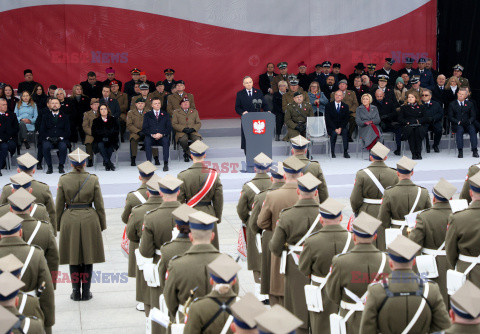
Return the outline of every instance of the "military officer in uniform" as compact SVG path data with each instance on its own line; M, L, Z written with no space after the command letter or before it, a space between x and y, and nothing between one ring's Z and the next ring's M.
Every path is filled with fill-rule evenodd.
M277 64L277 68L278 68L280 73L273 78L271 83L271 87L273 92L274 93L279 91L278 87L278 83L281 81L287 81L288 83L288 63L286 62L281 62Z
M452 210L448 201L452 198L456 191L455 187L445 179L441 178L439 182L433 187L433 207L430 208L417 215L415 228L410 232L409 237L411 240L422 246L422 253L435 256L438 272L438 277L434 278L432 276L433 281L437 283L441 292L446 306L448 305L448 300L446 274L448 267L445 249L445 239L447 231L448 220ZM423 274L421 268L418 268L420 274Z
M457 77L460 82L461 86L461 88L466 88L470 89L469 82L470 81L466 78L462 76L464 69L464 67L459 64L458 64L453 67L453 76Z
M149 97L149 85L145 83L140 83L139 87L140 91L140 94L135 96L131 99L130 108L130 110L137 110L137 106L136 104L138 99L141 98L145 104L144 109L145 107L145 111L150 111L152 108L152 102L153 98Z
M372 63L368 63L370 64L367 64L367 73L366 73L370 80L370 82L375 84L377 80L375 79L377 79L375 71L376 67L376 64Z
M415 255L422 247L402 235L398 235L394 241L389 244L387 250L390 258L389 264L393 272L381 282L369 286L364 310L361 321L360 334L381 333L387 334L394 333L427 333L438 332L450 327L450 323L443 299L436 283L422 279L412 269L415 262Z
M225 254L221 254L214 260L208 264L207 269L210 275L210 284L212 288L208 294L195 300L190 307L187 320L184 331L185 334L194 334L199 333L212 334L223 333L225 329L229 329L234 317L228 317L231 313L230 308L236 301L237 295L233 290L233 285L238 281L237 274L242 267L229 256ZM231 333L230 329L227 333Z
M362 313L369 284L377 280L381 280L385 275L390 273L390 269L387 263L387 256L373 245L377 233L377 229L381 226L381 221L362 211L352 224L353 239L355 246L348 252L344 254L335 256L332 261L332 268L330 276L325 286L325 289L329 299L337 305L340 305L340 311L339 315L342 316L346 324L347 333L358 333L359 331Z
M470 166L460 194L459 198L462 199L466 199L469 204L472 200L470 196L470 191L469 178L471 177L480 171L480 162L479 164L475 164Z
M476 226L480 226L480 173L478 173L469 178L470 190L470 194L472 201L467 209L456 212L450 216L446 236L446 241L445 245L447 260L451 268L456 268L456 270L465 274L469 280L480 288L480 267L477 260L480 255L480 250L477 246L480 241L480 233Z
M265 334L288 333L295 333L295 330L302 325L302 321L283 307L277 304L267 311L263 312L255 317L255 319L258 329L258 333Z
M214 221L214 239L211 244L219 250L219 238L216 224L221 222L223 207L223 187L218 172L213 169L205 167L203 163L205 159L208 146L201 141L198 140L189 146L193 163L189 168L179 173L177 177L184 182L180 188L179 203L186 203L198 210L207 213L216 217L218 221Z
M181 107L182 100L186 98L189 102L191 108L196 110L193 94L185 92L185 84L183 80L178 80L175 85L176 89L175 93L171 94L167 97L167 112L172 116L175 110Z
M93 122L99 115L98 109L99 107L99 98L92 98L90 101L90 106L91 110L84 112L83 117L82 128L85 134L85 140L84 140L86 151L90 156L88 160L87 167L93 167L93 155L94 157L93 148L93 144L94 138L92 132L92 128Z
M98 178L95 174L91 174L85 171L86 160L90 156L78 148L68 155L73 169L60 177L56 198L57 228L60 232L60 264L70 264L70 275L83 275L84 279L76 281L72 279L72 293L70 297L73 301L89 300L93 297L90 291L92 278L93 264L105 262L102 232L107 227L103 200ZM80 285L83 291L80 292Z
M285 184L280 188L267 194L258 218L257 223L258 227L264 230L275 232L276 224L282 210L294 205L298 201L297 186L297 180L301 175L301 171L305 164L295 157L291 156L283 162L283 167L285 174ZM271 253L270 280L269 299L271 305L279 304L283 305L284 293L284 275L280 273L280 257Z
M385 58L385 62L383 67L375 72L377 79L380 75L384 75L387 76L388 82L389 87L394 87L398 75L397 71L393 70L392 66L395 62L395 60L391 58Z
M306 93L299 85L299 81L298 78L294 75L289 75L289 79L286 81L289 83L288 90L282 97L282 109L285 113L287 108L288 104L293 104L295 101L294 96L295 98L295 93L301 93L303 97L303 101L308 102L310 105L309 101L310 101L307 91Z
M287 127L287 134L283 140L287 141L296 136L301 135L305 137L306 135L307 117L312 117L314 116L312 107L308 100L305 100L303 95L299 92L294 92L294 102L287 105L285 112L285 123Z
M246 293L241 299L236 301L230 308L233 318L233 325L234 333L239 334L258 334L257 325L256 327L255 317L267 311L267 309L254 295L250 293Z
M261 192L267 189L271 186L271 181L268 173L273 160L263 153L259 153L254 159L255 170L256 174L253 179L247 182L243 185L240 198L237 205L237 213L245 230L247 249L247 264L248 270L252 270L255 284L260 284L261 280L261 256L256 245L256 234L250 227L251 224L255 224L257 223L250 220L250 215L254 202L255 196Z
M473 334L480 333L480 304L478 301L480 297L480 289L469 281L466 281L464 285L453 295L451 297L450 305L451 309L449 312L452 324L452 326L445 331L445 334L456 334L460 333L469 334Z
M44 315L44 327L47 334L52 333L52 327L55 323L55 308L54 291L52 281L52 277L48 268L42 249L37 246L29 246L22 238L22 219L12 213L8 213L0 218L0 258L12 254L16 257L23 263L23 267L20 273L20 278L26 284L21 290L27 292L36 293L43 290L39 298L41 309Z
M432 206L428 190L420 186L415 185L411 180L416 162L404 156L397 162L397 175L399 180L397 184L385 190L378 214L378 219L382 221L382 225L385 230L385 245L378 241L377 246L380 250L385 250L388 245L395 237L399 233L407 234L407 229L408 225L405 216L409 214L429 208ZM400 229L400 231L396 231L393 229Z
M354 184L350 198L350 202L353 212L357 217L361 212L365 212L374 217L378 216L380 206L385 189L393 186L398 183L398 178L396 170L389 167L384 163L390 151L388 148L379 142L377 142L370 151L370 161L372 162L367 168L359 170L356 175ZM377 237L374 242L375 247L379 247L378 244L384 245L385 241L384 227L380 226L377 232Z
M7 333L44 334L44 328L41 319L34 317L29 317L21 314L16 307L16 298L21 288L25 286L23 282L9 272L5 272L0 275L0 333Z
M303 248L303 243L307 237L321 228L319 209L319 205L316 199L318 191L317 189L320 181L310 173L308 173L298 178L298 200L294 206L284 209L280 214L270 245L270 249L273 254L278 257L282 257L282 252L287 251L287 255L285 273L285 297L284 304L285 308L297 316L303 323L302 327L297 330L297 333L304 333L308 334L308 312L304 292L304 286L308 284L309 280L298 270L298 261L299 255Z
M323 226L321 230L307 238L299 259L299 269L303 274L311 279L313 285L318 286L321 292L323 304L318 306L323 307L323 311L317 312L309 311L310 325L312 333L330 333L329 319L330 313L338 313L338 305L328 301L326 292L323 289L328 279L328 276L333 257L338 254L347 252L353 245L351 233L350 233L340 225L343 217L342 214L343 204L331 198L329 198L320 204L319 208L321 217L320 222Z
M266 190L262 191L257 195L255 195L249 222L249 226L251 230L255 235L257 240L257 235L261 236L261 245L257 246L261 249L260 284L255 283L255 296L266 304L269 303L268 297L270 286L270 276L271 254L269 250L269 243L273 234L272 231L264 230L260 229L257 224L258 218L264 203L267 193L280 188L285 184L283 165L280 161L275 168L270 168L271 179L272 185Z
M35 196L35 203L39 203L45 205L46 208L50 217L50 221L54 224L56 224L56 217L54 201L48 185L42 182L36 180L32 180L31 189L32 187L32 195ZM18 163L17 173L22 171L33 177L35 171L35 167L38 162L38 160L28 153L25 153L17 158L17 165ZM0 201L1 204L7 204L7 197L11 195L12 191L12 185L8 184L3 187L1 196Z
M326 200L329 195L327 186L323 172L319 162L307 158L308 149L307 148L310 141L300 135L298 135L290 140L292 147L292 155L296 157L306 165L301 172L304 174L310 173L317 178L320 182L318 186L318 198L320 203Z
M185 95L179 104L179 107L172 111L172 126L175 131L175 140L182 148L184 152L184 161L187 162L190 160L190 154L188 146L189 141L194 142L202 138L198 132L201 126L201 123L198 112L195 108L190 106L190 100Z

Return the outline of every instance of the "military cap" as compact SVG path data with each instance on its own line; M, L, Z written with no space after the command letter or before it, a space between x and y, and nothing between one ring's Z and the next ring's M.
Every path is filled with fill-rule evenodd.
M24 211L28 209L35 200L35 196L34 196L28 191L23 188L21 188L17 190L7 198L13 210L18 211Z
M115 73L115 70L111 67L107 67L105 71L107 74L114 73Z
M175 70L170 68L168 68L164 70L164 73L167 74L174 74L175 72Z
M189 215L194 213L198 211L197 210L184 203L183 203L173 211L172 210L172 214L175 218L175 222L180 225L187 225L189 220Z
M390 151L386 146L379 142L377 142L372 148L370 152L370 154L373 158L377 160L381 160L385 159Z
M21 224L23 220L22 218L16 215L11 212L9 212L4 215L0 217L0 235L9 235L13 234L17 232L22 228L22 224Z
M254 161L255 167L258 169L266 170L267 169L272 165L272 159L262 152L261 153L256 156L255 155Z
M330 197L323 202L319 205L319 209L321 216L327 219L334 219L340 216L345 205L338 201Z
M477 172L476 174L469 178L469 184L471 189L475 192L480 192L480 172Z
M340 69L341 68L341 64L337 63L333 63L332 68L339 68Z
M235 325L243 329L252 329L256 328L255 317L267 311L267 308L251 293L246 293L243 297L232 305L230 309L234 318L233 320Z
M27 73L33 74L33 73L31 69L25 69L24 71L24 75L29 74Z
M463 318L468 319L474 319L479 317L480 313L480 289L474 284L471 281L467 280L464 285L453 294L450 298L450 304L453 311L458 315Z
M139 89L142 90L149 90L149 85L145 83L141 83L139 86Z
M197 156L203 156L208 148L209 148L203 141L199 140L197 140L189 146L190 151L192 155Z
M413 84L420 82L420 80L419 76L412 76L410 80L410 83Z
M418 59L418 63L426 63L426 59L422 57Z
M395 60L391 58L385 58L385 61L391 65L393 65L395 62Z
M457 188L443 178L441 178L437 184L433 187L433 191L432 191L435 198L442 201L446 201L453 197L457 189Z
M92 98L90 101L90 105L94 104L95 103L99 103L99 99L97 98Z
M280 70L281 69L287 68L288 64L287 62L281 62L277 64L277 66Z
M185 85L185 84L184 80L176 80L175 85L181 84Z
M348 83L346 79L343 79L339 81L339 84L342 84L343 83L348 85Z
M300 62L296 65L299 67L303 67L301 66L306 67L307 67L307 64L303 61Z
M35 166L39 161L30 154L28 153L26 153L17 158L17 162L18 166L21 170L29 170L34 168Z
M163 81L157 81L157 82L155 86L157 87L161 85L165 85Z
M4 307L0 305L0 333L10 333L13 328L19 320L19 318Z
M412 64L414 63L414 59L410 57L406 57L405 60L405 64Z
M299 84L299 80L295 77L293 79L293 77L289 79L289 81L290 85L295 86L297 86ZM300 92L295 92L294 95L295 97L295 93L299 93Z
M134 74L140 74L141 70L135 67L135 69L134 67L131 71L130 69L130 73L133 75Z
M277 304L270 309L255 317L255 320L260 333L285 334L292 332L303 324L303 322L290 312L282 306Z
M215 217L206 213L197 210L197 212L190 214L189 215L189 224L191 229L200 230L212 230L214 227L214 223L218 221L218 218Z
M75 151L71 152L68 156L70 160L73 165L79 165L83 164L85 160L87 160L90 156L85 152L79 148L78 147Z
M382 223L381 221L365 212L361 212L355 219L352 224L352 232L358 236L364 238L368 238L373 237L376 233L378 228Z
M300 135L299 135L290 139L291 144L294 149L305 149L310 142L309 140L308 140L304 137Z
M189 102L188 95L187 97L186 95L182 98L181 103L185 102Z
M405 156L403 156L397 163L397 171L402 174L410 174L413 170L415 166L418 163Z
M17 295L19 290L26 285L22 281L15 276L9 272L3 272L0 276L0 301L4 301L9 300L13 298Z
M387 81L389 80L389 76L387 75L381 74L377 76L379 81Z
M294 156L290 156L290 157L283 161L283 168L286 173L294 174L298 173L305 167L304 163Z
M119 85L118 81L116 80L112 80L109 85L111 86L115 85Z
M24 172L20 172L10 177L10 180L14 189L19 189L20 187L25 188L29 188L33 179L34 178Z
M157 169L150 161L146 161L138 165L137 166L137 167L141 176L144 177L149 177L153 175L153 174Z
M138 97L135 101L135 103L142 103L140 102L145 103L145 99L142 97Z
M292 95L295 97L303 95L302 94L302 93L297 91L298 92L296 92Z
M226 283L231 283L236 277L237 273L241 270L241 266L234 260L229 256L225 254L221 254L206 266L213 280L217 283L223 284Z
M371 70L375 70L376 68L376 64L372 63L368 64L367 65L368 69Z
M160 193L160 189L159 182L161 178L158 175L154 174L148 181L146 184L148 190L150 194L155 195L159 195Z
M414 258L417 253L422 247L408 238L402 235L398 235L387 247L387 251L390 257L393 261L398 262L404 263L409 262L414 259Z
M463 73L464 67L459 64L455 64L457 65L453 66L453 69L455 70L462 71Z
M325 61L322 63L322 67L331 67L331 62L329 61Z
M166 176L162 178L158 181L159 185L160 191L165 194L172 194L176 193L179 189L181 184L183 184L183 181L171 175L166 175Z
M364 62L360 62L358 63L353 67L356 69L362 70L366 68L365 67L363 63Z
M283 168L283 163L281 162L279 162L275 165L277 166L272 166L272 168L270 168L270 173L273 178L282 179L283 179L285 172Z
M11 275L17 276L20 274L21 270L23 268L23 264L15 255L11 254L11 253L1 258L0 259L0 273L5 272L9 272L13 274Z
M316 190L317 190L317 188L322 182L312 174L309 171L308 173L302 176L297 179L298 185L297 185L300 190L304 192L312 192Z

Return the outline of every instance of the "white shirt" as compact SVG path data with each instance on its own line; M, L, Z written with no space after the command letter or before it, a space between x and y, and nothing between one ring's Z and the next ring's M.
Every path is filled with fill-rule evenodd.
M247 94L248 96L252 96L253 95L253 91L251 90L247 90Z
M465 101L461 101L457 100L457 101L459 104L461 106L465 104Z
M336 110L341 107L341 103L335 102L335 106Z

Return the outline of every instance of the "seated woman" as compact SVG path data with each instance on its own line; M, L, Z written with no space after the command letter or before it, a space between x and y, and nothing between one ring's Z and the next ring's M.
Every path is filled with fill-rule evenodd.
M312 105L314 112L315 116L322 116L324 115L325 107L326 105L329 101L322 91L320 90L320 86L318 82L317 81L313 81L310 85L308 91L308 95L310 100L310 104Z
M418 160L422 159L421 153L422 147L422 142L426 133L426 127L428 126L429 120L424 109L419 96L414 91L407 94L406 102L401 107L399 117L399 123L403 126L402 133L402 140L408 140L413 160Z
M26 149L31 148L27 140L27 135L29 131L35 131L35 124L38 114L37 107L30 94L27 90L21 93L21 100L16 104L15 109L15 113L18 119L19 125L19 144L17 148L17 154L20 149L21 145L24 144Z
M14 112L16 106L19 101L19 100L14 94L14 90L12 86L7 84L7 85L4 86L3 91L3 97L6 99L7 103L7 110L12 113Z
M102 156L104 165L107 171L115 171L115 166L110 160L113 153L119 146L119 128L117 120L112 116L109 107L103 104L99 108L99 112L97 118L94 119L92 123L92 133L94 140L93 142L94 146L94 152L96 153L100 152Z
M365 148L369 150L381 139L382 135L380 125L381 121L378 109L375 105L372 105L373 97L369 94L363 94L361 98L361 104L356 110L356 115L355 120L358 127L359 137L363 140Z
M48 97L46 94L42 85L38 83L39 84L36 84L33 90L32 97L33 100L37 106L37 110L39 111L42 109L46 108L47 98Z
M404 80L400 77L399 76L396 80L396 85L395 83L394 91L395 97L397 101L400 105L404 104L406 97L405 95L407 91Z

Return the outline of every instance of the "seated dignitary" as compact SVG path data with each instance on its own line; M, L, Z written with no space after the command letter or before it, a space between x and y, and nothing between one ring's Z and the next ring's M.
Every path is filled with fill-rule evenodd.
M99 183L98 177L85 171L85 165L89 155L78 148L68 155L72 166L72 171L60 177L58 185L56 199L57 221L57 228L60 233L59 247L60 251L60 264L69 264L71 275L79 277L83 274L84 279L72 281L72 293L70 297L73 301L89 300L93 297L90 289L92 280L93 264L105 262L102 231L106 229L106 220L103 199Z
M272 253L281 258L283 250L288 252L285 267L280 269L285 275L285 292L284 307L302 320L303 324L297 331L297 333L308 333L308 311L304 293L302 293L305 285L309 283L309 279L298 270L298 261L299 255L303 248L303 244L306 238L321 228L320 220L319 205L315 198L318 194L317 186L322 182L315 177L310 172L297 179L298 183L298 200L292 207L284 209L280 214L274 233L269 245Z
M107 105L100 105L97 117L93 120L91 129L94 140L93 143L93 148L95 153L100 152L103 160L103 163L107 171L115 171L115 166L111 161L111 157L114 151L118 150L119 146L119 129L118 120L112 116L110 109Z
M342 79L338 85L338 89L343 92L344 97L341 101L347 104L351 112L349 122L349 141L352 137L353 133L356 129L356 125L355 121L356 111L359 106L359 103L354 92L350 90L347 90L347 79ZM334 91L330 95L330 101L334 101Z
M83 118L82 127L85 134L85 141L86 153L90 156L88 160L87 167L93 167L93 149L94 137L92 133L92 129L93 121L98 117L99 99L95 98L90 100L90 104L91 110L84 113Z
M35 123L37 119L38 115L38 111L37 106L31 97L31 93L29 91L25 91L21 93L21 100L16 104L14 113L18 119L19 137L18 136L19 144L19 150L21 145L25 144L25 148L28 150L30 146L27 140L27 133L35 130Z
M432 89L434 85L434 79L431 71L425 68L426 66L426 59L422 57L418 59L418 68L412 70L412 76L415 75L419 77L421 87L424 88L428 89Z
M446 276L448 267L445 249L445 241L448 225L449 217L453 210L448 202L456 192L456 188L442 177L439 182L433 187L433 206L425 210L417 215L415 228L410 233L408 237L422 247L422 253L428 255L433 255L436 263L437 273L431 274L426 270L417 263L418 273L426 275L437 283L442 294L446 307L448 304L448 300Z
M285 124L287 127L287 135L282 139L285 141L289 141L290 139L299 135L306 136L307 117L314 117L312 106L308 101L304 99L304 95L300 92L296 91L293 95L293 102L286 105L285 112Z
M378 219L382 221L382 225L385 230L385 244L380 243L382 236L379 236L379 241L376 246L381 250L385 250L387 245L394 239L396 235L401 234L407 235L407 222L405 216L414 212L430 208L432 205L427 189L417 185L411 181L414 172L413 170L416 162L404 156L397 163L397 174L399 181L393 186L385 190L378 214Z
M451 296L450 303L451 308L449 312L452 324L452 326L445 331L446 334L463 333L480 333L480 303L478 303L480 296L480 289L471 282L467 280L463 286L453 295Z
M102 90L103 82L97 81L96 74L95 72L91 71L87 73L87 80L84 81L80 83L83 89L83 93L90 98L100 98L102 94Z
M237 297L237 293L233 291L233 286L237 281L237 274L242 267L229 256L225 254L221 254L208 264L207 269L210 275L210 280L209 282L212 287L210 292L206 295L195 300L191 305L188 314L188 319L186 323L184 333L189 334L199 333L212 334L222 333L225 329L229 329L234 317L229 316L231 313L230 306L234 304Z
M153 92L149 93L147 99L151 99L155 97L156 97L160 98L163 110L166 110L167 104L167 99L170 94L170 93L165 90L165 85L163 81L158 81L156 84L156 90Z
M380 127L383 132L393 132L396 145L396 149L394 152L395 155L400 155L401 151L401 128L398 122L398 114L396 110L397 104L393 101L385 99L385 93L380 89L375 90L375 98L371 104L376 107L380 116Z
M429 122L429 118L426 114L426 111L417 93L409 92L407 95L407 100L401 107L399 114L399 122L403 128L402 129L402 138L408 140L413 160L421 160L422 143L427 131L427 129Z
M8 255L13 255L23 263L23 267L12 274L20 275L23 270L21 279L25 285L20 290L39 295L40 307L44 315L44 327L47 334L52 333L52 327L55 323L55 309L54 290L52 282L52 278L45 259L42 249L37 246L29 246L22 238L22 220L19 216L9 213L0 218L0 259ZM0 283L0 287L5 286Z
M147 111L151 109L151 104L153 97L148 96L150 94L148 85L144 83L138 85L140 92L140 94L135 96L131 99L130 107L130 111L136 108L136 102L138 98L142 98L145 103L144 107ZM161 102L163 103L163 99Z
M372 86L370 90L371 95L374 95L377 89L381 89L385 94L385 98L391 101L395 101L395 94L393 90L394 89L387 86L389 79L390 78L386 75L380 75L378 78L378 84ZM394 86L392 83L392 87Z
M428 134L428 130L433 132L433 140L434 138L433 148L436 153L440 153L438 145L439 146L442 135L444 111L441 105L437 102L432 99L432 92L428 89L424 89L421 97L425 111L425 114L428 119L429 123L425 125L426 129L426 152L430 154L430 142Z
M16 306L18 292L26 285L20 279L8 272L2 272L0 276L0 333L14 333L43 334L45 331L42 320L35 317L29 317L20 313Z
M367 291L369 284L378 280L382 280L390 271L387 261L387 256L373 245L376 235L377 230L381 225L380 221L366 213L362 212L354 221L352 225L353 240L355 245L349 252L333 257L331 273L325 286L326 292L329 299L337 305L340 305L340 311L339 315L345 323L346 333L358 333L365 301L367 296Z
M45 113L42 119L42 122L40 130L44 139L43 142L43 147L44 157L48 167L47 174L52 174L53 170L51 152L52 149L58 149L59 167L59 173L65 173L64 166L67 154L67 148L70 144L68 139L70 135L70 126L68 116L60 111L60 104L59 99L55 98L50 101L50 112Z
M7 155L13 156L15 152L16 145L18 133L18 121L14 113L9 113L7 109L7 103L4 98L0 98L0 176L2 176L1 171L5 164L7 159Z
M283 96L287 93L288 86L287 82L282 80L278 84L278 88L279 88L278 92L274 92L272 96L272 104L273 108L272 111L275 116L275 141L279 141L283 126L284 126L284 111L282 105Z
M336 158L335 151L335 147L338 136L341 136L343 145L344 153L344 158L350 158L348 151L348 147L349 143L347 126L349 120L350 114L349 108L346 104L342 102L343 94L340 90L334 93L334 101L327 104L325 108L325 121L328 135L330 136L331 152L332 158Z
M180 103L179 107L172 111L172 126L175 131L175 140L182 148L184 152L184 161L187 162L190 160L189 146L189 142L194 142L202 138L198 132L201 126L201 122L199 116L198 111L191 105L188 97L184 96ZM186 95L190 93L185 93Z
M282 109L285 113L286 112L287 106L290 104L294 103L294 96L297 92L302 94L303 96L303 101L306 103L310 101L309 97L307 92L306 92L299 86L299 82L298 78L294 75L289 75L288 81L288 85L289 84L287 93L282 96Z
M408 74L405 74L398 78L397 77L396 81L394 89L393 88L395 98L396 100L399 104L403 104L405 101L406 97L407 87L403 78L404 75L409 80Z
M288 63L286 62L281 62L277 64L277 68L279 69L279 74L275 75L271 82L271 88L273 92L277 92L279 91L278 84L280 81L288 81Z
M458 90L457 96L457 100L451 102L448 107L448 116L452 126L452 131L456 136L456 140L458 151L458 157L463 159L463 137L464 133L468 133L470 137L472 156L478 158L479 156L477 146L478 141L474 123L476 119L474 104L470 101L466 100L468 94L466 89L462 88Z
M104 83L102 84L111 86L111 83L115 81L116 81L120 91L122 88L122 81L118 80L115 75L115 69L111 68L113 67L108 67L105 69L105 73L107 74L107 79L102 82Z
M110 94L110 98L117 100L120 108L119 125L120 126L121 142L124 142L124 136L126 128L126 120L127 112L129 109L128 98L127 94L120 92L121 87L121 81L114 80L109 84L111 93Z
M167 112L168 112L170 116L172 116L174 111L175 110L181 107L181 104L185 96L188 100L192 109L195 109L195 105L194 98L193 94L185 92L185 84L183 80L178 80L175 85L176 91L167 97Z
M189 146L193 163L189 168L179 173L177 177L183 181L178 198L180 203L186 203L198 210L209 214L216 217L220 224L223 208L223 187L218 172L203 165L205 159L208 146L201 141L198 140ZM219 237L217 231L217 221L215 221L213 226L214 238L211 244L219 250Z
M418 76L413 76L410 80L411 87L410 88L405 94L406 97L408 97L408 94L411 93L415 93L419 96L421 96L424 89L424 88L420 86L420 80Z
M236 301L230 308L233 317L232 332L239 334L257 334L258 332L255 320L255 317L267 311L267 309L254 295L250 293L246 293L241 299Z
M371 104L373 101L371 94L364 94L361 98L362 105L357 108L356 115L356 124L358 127L358 133L359 137L363 143L364 147L369 150L375 145L377 141L382 141L382 133L380 125L381 122L379 112L376 106Z
M165 80L163 81L165 86L165 91L169 92L167 93L172 93L172 88L175 88L176 81L174 79L175 70L170 68L168 68L164 70Z
M332 75L326 75L326 80L324 84L322 85L321 83L321 89L325 94L327 97L339 89L338 86L338 85L335 81L335 77Z
M461 192L459 198L462 199L466 199L469 204L471 203L472 199L470 195L470 189L469 178L473 176L479 172L480 170L480 162L479 164L475 164L469 167Z
M107 85L102 88L102 96L99 100L100 105L106 105L110 111L110 114L118 121L120 117L121 113L119 102L114 98L111 97L111 90L109 85Z
M319 208L321 217L320 222L323 227L316 233L308 237L305 241L303 249L300 255L299 264L299 269L303 274L311 279L313 285L320 290L322 297L322 305L315 305L316 309L309 308L310 325L312 333L326 334L330 332L329 319L330 313L337 313L339 306L328 300L326 292L323 288L328 279L330 267L332 263L332 259L335 255L346 253L353 245L351 233L341 226L343 204L331 198L329 198L320 204Z
M361 321L360 334L381 333L397 333L401 331L411 333L426 333L439 332L451 326L443 299L436 283L423 279L412 270L415 260L415 255L422 247L400 234L392 243L388 245L387 251L390 257L389 264L392 271L390 275L381 282L369 286L366 298L366 302Z
M255 317L255 321L258 329L258 333L265 334L287 333L294 334L299 327L303 324L302 321L283 307L279 305L274 305L270 310L263 312Z
M144 135L144 140L146 157L148 161L152 161L152 146L162 146L164 166L162 171L168 171L169 150L170 140L170 135L172 131L172 127L170 117L168 113L160 109L161 107L161 102L159 98L152 98L152 110L146 113L143 120L142 131Z
M384 75L388 80L388 85L392 87L394 86L396 78L398 77L398 72L392 69L392 65L395 63L395 59L389 58L385 58L385 62L383 67L375 72L378 79L381 75Z
M320 86L318 82L315 81L311 83L310 84L308 91L309 100L311 104L314 109L314 112L315 116L324 116L325 106L329 101L322 91L320 90Z

